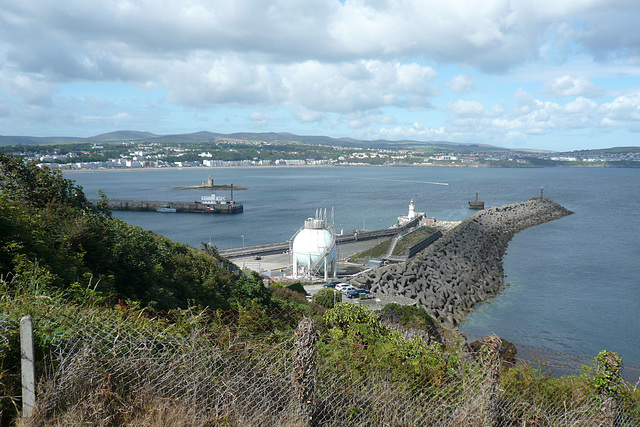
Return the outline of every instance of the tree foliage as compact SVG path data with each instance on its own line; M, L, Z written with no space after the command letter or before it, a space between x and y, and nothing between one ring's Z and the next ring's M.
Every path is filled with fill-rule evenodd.
M261 286L256 288L254 278L241 281L237 292L235 284L238 276L226 270L232 264L213 253L208 254L185 245L173 242L154 233L113 218L108 211L94 206L88 201L81 188L59 173L0 153L0 276L15 275L14 285L34 283L34 274L38 277L39 286L67 289L78 286L110 297L114 300L131 300L156 309L185 308L193 304L219 308L228 308L232 305L252 300L262 303L269 303L268 292Z
M318 291L313 297L313 302L323 307L330 309L334 307L336 301L341 303L341 293L332 288L325 288Z
M323 320L329 331L331 338L326 345L321 345L320 350L322 356L330 364L349 369L354 378L361 378L373 374L390 373L397 380L407 380L414 390L428 389L434 385L443 385L453 376L457 375L460 364L460 357L452 352L443 351L443 346L436 342L429 344L421 338L407 339L400 332L383 326L375 313L365 306L348 303L338 303L335 307L324 313Z

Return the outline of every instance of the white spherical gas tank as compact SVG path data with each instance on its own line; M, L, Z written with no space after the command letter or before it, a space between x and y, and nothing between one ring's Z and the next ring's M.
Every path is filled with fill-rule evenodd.
M334 237L330 231L325 228L325 222L321 220L310 218L305 221L305 228L298 233L294 239L292 246L293 253L299 265L308 266L313 265L322 258L326 251L332 247L334 243Z

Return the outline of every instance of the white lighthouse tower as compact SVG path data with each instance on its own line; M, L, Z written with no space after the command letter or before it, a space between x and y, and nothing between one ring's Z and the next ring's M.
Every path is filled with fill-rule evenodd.
M409 206L408 217L407 215L408 220L413 220L415 217L415 206L414 201L412 198L409 204Z

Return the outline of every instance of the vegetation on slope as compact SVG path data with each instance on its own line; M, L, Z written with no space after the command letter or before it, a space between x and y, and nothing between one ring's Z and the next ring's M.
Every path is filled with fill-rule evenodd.
M102 206L94 207L88 202L81 188L62 176L60 172L40 168L33 164L24 164L18 159L0 153L0 275L7 277L12 274L11 284L32 283L36 274L40 285L70 291L76 289L96 293L112 300L131 300L157 310L186 307L190 304L221 308L229 308L234 300L244 300L247 296L234 294L234 284L240 277L232 271L237 267L213 253L207 253L169 240L154 233L113 218Z
M392 254L394 256L403 256L407 249L423 240L435 232L434 228L424 226L426 227L421 227L405 235L397 242ZM378 258L387 255L393 244L395 237L390 237L392 238L386 239L374 246L351 256L349 260L354 262L366 259Z

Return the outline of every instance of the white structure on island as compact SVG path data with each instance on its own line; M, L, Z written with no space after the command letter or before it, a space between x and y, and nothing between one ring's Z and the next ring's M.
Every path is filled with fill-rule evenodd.
M337 272L337 257L335 233L333 229L333 218L330 226L327 222L326 210L316 210L316 218L307 218L304 225L290 240L290 251L293 269L292 273L294 279L322 277L326 280L330 277L335 277Z

